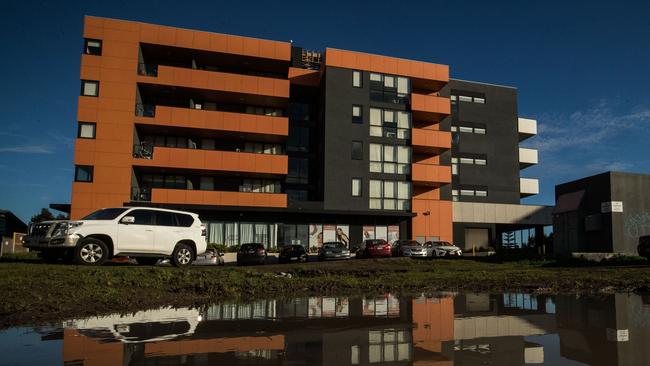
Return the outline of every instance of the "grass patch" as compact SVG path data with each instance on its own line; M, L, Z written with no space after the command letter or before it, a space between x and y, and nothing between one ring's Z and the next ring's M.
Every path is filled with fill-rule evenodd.
M100 267L92 267L58 264L43 264L36 258L17 257L0 259L0 293L4 294L0 308L0 327L29 323L34 324L74 317L81 317L113 312L134 311L166 305L179 306L190 306L219 301L277 297L321 295L359 295L392 292L397 294L404 293L448 291L500 292L507 291L557 293L562 292L650 292L650 267L646 264L628 268L618 263L602 263L598 266L563 266L558 262L538 261L517 261L497 263L473 259L437 260L398 258L357 260L289 265L271 265L251 267L195 267L184 269L161 266L142 266L130 264L111 264ZM291 275L279 275L283 272Z

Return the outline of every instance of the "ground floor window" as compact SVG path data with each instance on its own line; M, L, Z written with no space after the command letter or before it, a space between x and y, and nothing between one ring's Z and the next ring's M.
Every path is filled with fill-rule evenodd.
M390 244L399 239L399 226L395 225L388 226L384 226L364 225L362 233L363 233L363 240L374 239L382 239L388 241Z
M235 222L205 222L207 229L208 242L214 244L225 245L229 247L239 245L245 243L262 243L267 248L273 248L277 247L277 240L278 224L272 223L257 223Z

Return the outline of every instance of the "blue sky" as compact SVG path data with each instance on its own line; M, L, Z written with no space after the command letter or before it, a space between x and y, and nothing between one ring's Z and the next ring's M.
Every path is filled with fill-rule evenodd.
M358 2L348 1L300 2L142 1L59 1L10 1L4 1L0 19L0 42L3 48L0 66L4 73L0 91L0 208L12 210L25 220L51 202L69 202L72 177L73 145L76 132L76 103L79 92L79 67L82 44L82 22L84 14L134 20L187 28L288 41L310 49L322 49L327 46L449 64L452 77L515 86L519 92L519 115L538 120L539 136L525 142L525 146L539 148L541 164L524 170L522 176L541 178L541 195L525 199L526 203L552 204L554 184L612 169L650 173L650 156L648 149L650 128L650 1L547 1L539 2L505 1L501 2L483 1Z

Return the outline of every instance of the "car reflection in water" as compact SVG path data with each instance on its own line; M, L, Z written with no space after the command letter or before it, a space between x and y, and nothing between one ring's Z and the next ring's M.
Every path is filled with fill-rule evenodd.
M601 295L596 298L561 295L553 296L506 293L497 295L479 294L447 294L439 293L412 297L387 295L367 298L325 297L298 298L290 300L266 300L247 303L225 303L199 308L163 309L64 322L63 331L33 329L32 333L41 334L41 342L62 342L64 365L337 365L533 365L538 364L557 365L582 363L592 365L650 365L650 295ZM13 343L0 341L0 351L16 363L29 364L29 360L42 360L44 355L31 345L18 349L2 349L3 344L25 344L12 339ZM3 333L15 338L16 331Z

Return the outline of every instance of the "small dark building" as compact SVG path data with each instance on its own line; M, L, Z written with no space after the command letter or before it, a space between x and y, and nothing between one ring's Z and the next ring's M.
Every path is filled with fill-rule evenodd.
M578 252L616 253L636 254L639 236L650 235L650 175L615 172L607 172L556 186L555 190L556 204L553 214L554 238L554 253L559 254Z
M0 210L0 237L13 237L14 232L21 233L26 233L27 229L27 225L20 219L11 212L6 210Z

